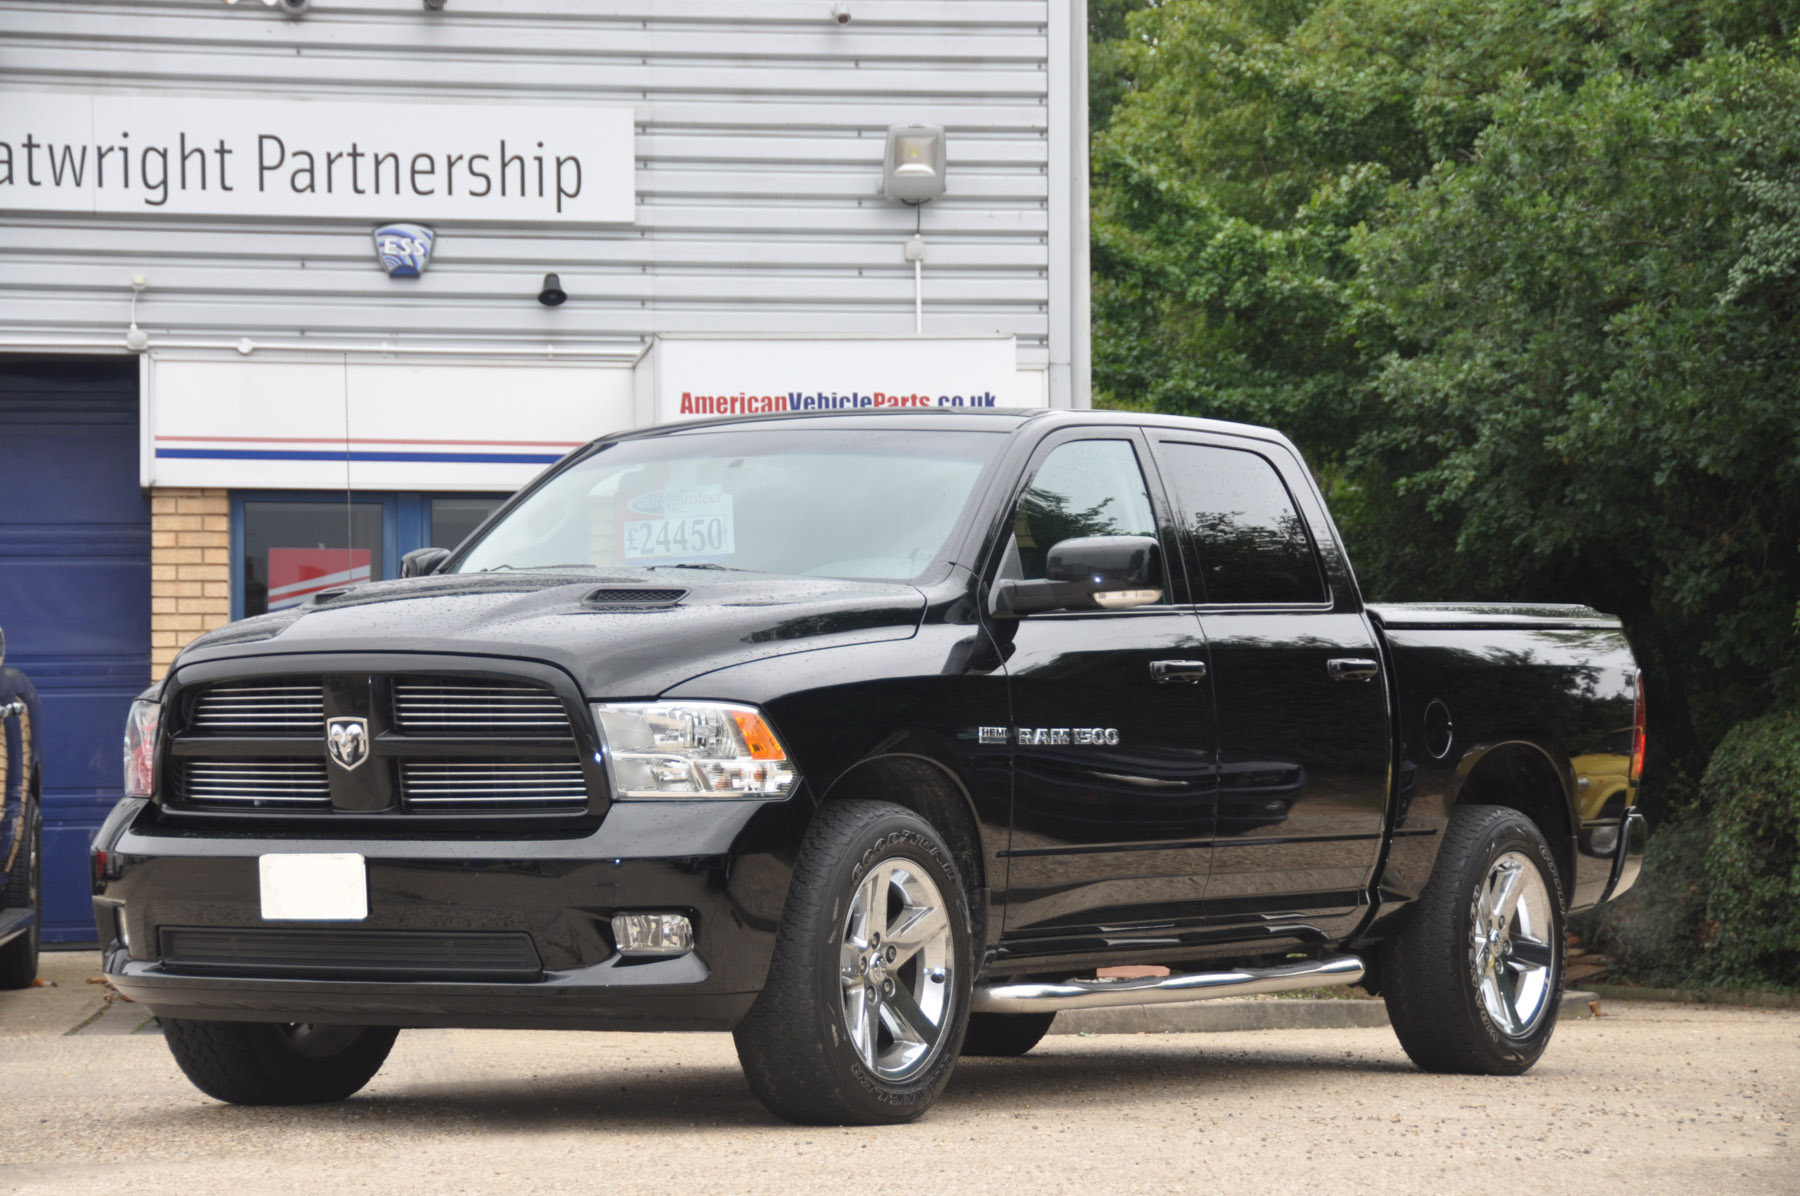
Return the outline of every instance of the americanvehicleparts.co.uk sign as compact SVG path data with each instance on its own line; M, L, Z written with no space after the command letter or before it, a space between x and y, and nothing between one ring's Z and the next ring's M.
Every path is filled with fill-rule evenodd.
M343 217L531 221L569 223L632 223L635 217L633 114L628 106L541 107L337 101L146 97L133 95L0 92L0 210L112 213L147 212L197 216Z

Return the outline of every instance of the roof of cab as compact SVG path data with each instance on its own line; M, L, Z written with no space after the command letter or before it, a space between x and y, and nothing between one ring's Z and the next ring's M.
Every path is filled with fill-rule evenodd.
M1065 426L1117 425L1163 427L1254 438L1290 444L1286 437L1273 429L1234 422L1165 414L1127 411L1014 408L968 411L900 408L778 413L703 418L639 428L603 436L594 443L670 435L726 428L746 430L795 426L802 423L814 428L837 429L878 421L900 430L945 430L962 428L1011 433L1036 425Z

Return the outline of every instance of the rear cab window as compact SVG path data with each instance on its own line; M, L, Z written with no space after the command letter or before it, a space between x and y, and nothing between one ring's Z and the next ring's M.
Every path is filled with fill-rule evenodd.
M1272 461L1250 449L1164 440L1158 444L1159 459L1194 570L1196 600L1213 605L1318 605L1330 599L1315 550L1293 497Z

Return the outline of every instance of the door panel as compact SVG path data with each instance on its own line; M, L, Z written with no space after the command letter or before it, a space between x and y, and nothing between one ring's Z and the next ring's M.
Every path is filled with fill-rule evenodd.
M1164 602L1131 610L1067 612L1000 621L995 632L1005 646L1013 712L1014 810L1005 927L1007 937L1124 933L1199 917L1213 829L1213 716L1204 639L1190 609L1174 604L1173 577L1164 577ZM1043 556L1058 540L1087 535L1151 535L1163 542L1165 566L1180 567L1152 507L1135 436L1106 438L1070 432L1040 448L1036 472L1020 497L1014 537L1000 566L1001 576L1042 577Z
M1306 939L1346 932L1360 915L1381 845L1388 789L1389 731L1387 692L1374 633L1346 583L1335 587L1320 567L1316 545L1327 533L1317 513L1294 502L1306 483L1298 461L1275 445L1159 436L1156 456L1182 528L1202 630L1210 649L1219 734L1218 835L1205 899L1209 917L1251 933Z
M1205 685L1158 683L1149 667L1160 660L1204 658L1206 647L1190 611L1033 617L1019 621L1008 665L1015 722L1018 731L1071 729L1070 742L1016 744L1014 758L1014 824L1011 838L1006 934L1075 932L1196 918L1202 898L1214 823L1211 695ZM1072 742L1077 728L1117 730L1118 744Z
M1207 890L1208 907L1213 914L1348 910L1361 904L1379 852L1385 814L1389 728L1382 680L1334 680L1326 665L1333 658L1379 659L1367 621L1355 613L1204 613L1200 620L1213 654L1215 692L1218 696L1221 761L1217 849Z

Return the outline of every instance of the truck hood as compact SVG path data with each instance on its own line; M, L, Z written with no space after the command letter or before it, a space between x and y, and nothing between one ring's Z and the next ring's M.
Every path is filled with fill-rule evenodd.
M233 623L196 639L180 656L175 668L197 663L303 653L420 653L527 659L554 664L570 674L589 697L650 697L711 670L749 660L839 645L908 638L916 633L926 604L924 595L912 585L692 570L612 570L605 573L565 572L451 575L380 582L321 594L304 606Z

